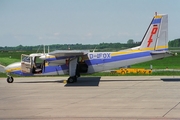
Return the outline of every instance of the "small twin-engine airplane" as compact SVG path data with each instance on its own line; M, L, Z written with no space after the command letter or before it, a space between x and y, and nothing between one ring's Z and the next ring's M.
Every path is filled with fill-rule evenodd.
M148 61L162 58L167 57L173 55L168 50L168 15L155 14L143 38L140 46L115 52L92 52L85 50L58 50L48 53L42 53L26 55L22 54L21 58L21 62L11 64L4 68L8 75L7 82L11 84L14 80L10 74L15 74L23 76L54 75L60 75L69 74L69 77L67 81L69 83L77 82L77 79L81 74L86 73L86 74L91 73L103 71L111 69L130 65L134 64Z

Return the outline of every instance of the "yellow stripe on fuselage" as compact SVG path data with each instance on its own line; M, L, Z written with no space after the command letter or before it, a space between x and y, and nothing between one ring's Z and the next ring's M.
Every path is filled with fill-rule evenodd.
M112 52L111 55L112 56L122 55L134 53L141 52L143 51L137 50L128 50L126 51L122 51L116 52Z
M148 47L146 48L138 49L132 50L134 49L129 49L122 51L117 52L113 52L112 51L111 56L123 55L126 54L130 54L134 53L143 52L147 51L154 50L154 47L150 47L152 48ZM166 46L158 46L157 45L156 50L160 49L164 49L168 48L167 44Z
M55 56L51 55L47 56L46 55L46 59L51 58L55 58Z
M18 71L22 69L18 67L19 68L10 68L6 70L7 73L15 71Z

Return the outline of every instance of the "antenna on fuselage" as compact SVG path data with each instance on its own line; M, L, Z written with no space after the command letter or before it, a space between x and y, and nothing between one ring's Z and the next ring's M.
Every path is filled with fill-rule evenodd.
M44 55L45 53L45 45L43 45L44 47Z
M48 47L48 54L49 52L49 45Z
M96 49L97 47L97 45L93 50L94 53Z
M37 54L41 46L40 44L39 47L37 51L36 52Z
M68 46L68 50L70 50L71 49L69 44Z

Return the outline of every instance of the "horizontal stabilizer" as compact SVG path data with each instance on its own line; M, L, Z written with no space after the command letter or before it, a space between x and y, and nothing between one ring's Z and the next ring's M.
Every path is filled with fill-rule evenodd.
M168 53L168 52L164 50L162 51L152 51L151 53L152 55L163 54Z

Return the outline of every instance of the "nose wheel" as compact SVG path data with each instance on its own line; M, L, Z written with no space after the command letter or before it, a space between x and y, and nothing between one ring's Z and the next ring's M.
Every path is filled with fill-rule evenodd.
M7 79L8 84L9 83L13 83L14 79L12 76L8 76Z

